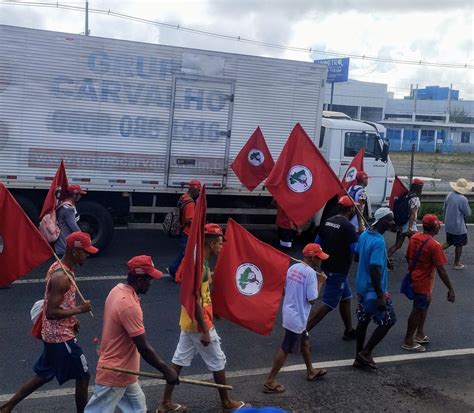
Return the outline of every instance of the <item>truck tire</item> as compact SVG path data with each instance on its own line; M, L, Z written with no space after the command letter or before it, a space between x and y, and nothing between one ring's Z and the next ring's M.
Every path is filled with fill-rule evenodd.
M34 203L28 198L23 195L17 194L14 197L18 203L22 208L26 214L28 216L35 226L38 226L39 222L39 213L38 209Z
M89 233L91 237L93 246L99 249L99 254L104 251L112 239L113 238L114 226L112 217L110 213L105 207L98 203L93 201L84 201L77 204L77 209L80 219L78 224L82 231Z

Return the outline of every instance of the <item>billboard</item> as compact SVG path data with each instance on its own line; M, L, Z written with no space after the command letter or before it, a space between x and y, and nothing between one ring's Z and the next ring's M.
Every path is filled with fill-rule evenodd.
M331 83L342 82L348 82L349 62L349 58L337 58L335 59L330 59L314 60L314 63L328 65L327 82Z

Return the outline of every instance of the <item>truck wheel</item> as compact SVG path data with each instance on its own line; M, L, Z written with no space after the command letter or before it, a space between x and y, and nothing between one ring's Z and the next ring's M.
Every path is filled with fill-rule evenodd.
M38 226L39 222L39 213L38 209L32 201L28 198L23 195L16 194L14 197L18 203L22 208L26 214L28 216L35 226Z
M99 249L99 253L106 249L106 248L112 239L114 230L113 220L109 211L99 203L91 201L86 201L77 203L77 209L80 219L78 224L82 231L90 234L92 240L92 244Z

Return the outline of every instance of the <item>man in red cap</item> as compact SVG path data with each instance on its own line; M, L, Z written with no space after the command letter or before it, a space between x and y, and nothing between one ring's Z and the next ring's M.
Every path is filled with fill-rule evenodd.
M177 205L180 211L181 231L178 241L180 250L178 255L168 268L169 275L174 278L176 277L176 273L181 262L184 256L187 242L195 209L195 203L200 193L202 186L200 180L191 180L189 183L189 190L181 196Z
M76 209L76 203L80 200L81 196L87 193L78 185L69 185L67 189L67 195L63 198L58 206L56 213L56 216L60 232L59 236L54 245L55 251L57 255L61 256L64 254L66 247L66 237L73 232L80 231L80 229L77 223L79 220L79 216Z
M205 225L204 230L205 237L203 255L203 273L200 291L196 301L194 319L188 315L184 307L181 307L180 324L181 332L178 344L172 360L172 366L179 375L183 367L190 366L194 357L198 352L212 374L216 383L226 385L226 376L225 371L226 357L221 348L220 339L213 324L213 311L211 297L211 292L212 274L208 262L211 257L218 257L223 246L224 238L222 228L217 224L210 223ZM163 398L157 409L157 413L176 412L183 412L187 410L185 406L172 402L172 394L175 387L171 384L167 384L164 393ZM223 413L229 413L240 408L248 406L245 402L232 400L227 390L219 389Z
M52 264L47 273L43 308L40 317L42 317L42 325L41 334L44 347L43 352L34 367L35 375L24 384L7 403L0 407L0 413L11 412L14 407L22 400L55 377L60 385L74 378L76 382L76 391L75 398L77 412L83 412L87 403L88 393L89 373L86 359L75 337L79 329L79 323L75 316L92 310L90 301L85 301L76 306L76 288L74 280L74 266L83 264L89 255L97 252L97 248L93 247L88 233L73 232L66 239L66 250L61 262L56 262Z
M424 325L431 300L436 270L441 279L448 289L447 299L450 303L455 301L455 294L445 267L448 261L441 244L434 238L439 232L442 223L435 214L425 214L422 220L423 233L416 233L410 238L407 253L407 260L414 292L413 306L412 311L408 319L406 335L403 343L402 348L408 351L423 352L427 349L423 344L427 344L431 341L424 331Z
M358 236L353 226L349 220L354 215L355 211L354 201L348 196L344 196L339 199L338 205L340 209L339 214L327 219L321 227L315 240L329 255L329 259L323 261L321 267L327 277L322 304L310 317L307 328L309 332L313 328L330 312L339 306L339 311L345 327L342 339L347 341L356 339L355 330L352 325L351 306L352 292L348 282L348 276L357 244Z
M102 339L100 345L100 354L96 372L95 391L85 410L86 413L99 413L107 411L113 412L117 408L121 411L140 413L147 411L145 396L138 383L138 377L104 369L104 365L124 368L135 371L140 370L140 355L149 364L163 373L168 383L177 384L178 376L173 368L162 360L149 343L145 333L142 309L140 303L139 295L147 293L153 279L160 279L163 273L156 269L150 256L142 255L134 257L128 261L128 271L127 284L120 283L111 290L106 300L104 309Z
M356 177L356 184L351 186L348 190L349 195L358 205L358 211L356 208L355 212L361 211L362 215L365 211L368 197L366 189L368 185L368 176L366 172L362 170L357 172ZM364 220L360 218L358 213L354 213L351 219L352 224L356 230L356 231L361 232L365 229Z
M324 369L314 369L312 365L308 334L306 327L311 308L316 301L321 284L325 281L325 276L320 269L321 262L328 259L329 255L324 252L319 244L309 243L303 250L303 261L292 265L287 272L285 291L282 309L283 323L285 334L281 347L275 357L271 371L263 386L263 392L267 394L284 393L285 387L276 381L276 376L283 366L289 354L297 354L302 353L307 369L307 381L316 381L328 372Z
M418 212L421 207L421 201L420 199L424 183L421 179L414 178L411 183L409 192L401 199L396 201L394 207L394 218L398 228L395 243L388 250L388 258L391 263L391 258L396 251L400 249L403 245L405 238L410 237L417 232L417 216Z

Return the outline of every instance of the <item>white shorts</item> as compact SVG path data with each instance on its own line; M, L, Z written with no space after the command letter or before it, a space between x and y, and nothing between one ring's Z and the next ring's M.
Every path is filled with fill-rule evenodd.
M407 234L408 232L408 222L402 226L400 230L401 233L403 234ZM414 221L411 230L415 232L417 232L417 225L416 221Z
M110 387L97 384L95 386L95 390L85 409L85 413L114 413L117 407L121 413L147 413L146 399L144 394L137 381L125 387Z
M201 333L194 333L181 331L180 338L171 362L179 366L187 367L190 366L194 357L198 352L206 364L209 370L213 372L224 370L226 362L226 357L220 346L221 340L214 327L209 331L210 335L210 342L208 346L204 346L200 341Z

